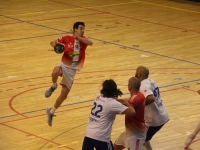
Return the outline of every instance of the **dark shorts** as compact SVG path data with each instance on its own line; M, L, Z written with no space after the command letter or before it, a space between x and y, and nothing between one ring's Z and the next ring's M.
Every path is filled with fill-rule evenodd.
M149 126L148 130L146 134L146 138L145 142L149 141L150 140L151 140L155 133L159 131L164 125L163 123L163 125L154 127L155 126Z
M97 150L114 150L114 149L113 145L111 141L107 142L105 142L93 139L86 137L85 136L83 143L82 150L94 150L94 148Z

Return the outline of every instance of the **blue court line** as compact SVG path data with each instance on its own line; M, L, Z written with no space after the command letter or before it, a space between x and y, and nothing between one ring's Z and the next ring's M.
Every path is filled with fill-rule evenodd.
M182 84L187 83L198 81L200 81L200 79L195 79L197 80L192 80L188 81L175 84L171 84L164 86L158 87L160 88L164 88L178 85ZM80 102L77 102L69 104L62 105L59 107L63 107L73 105L84 103L94 101L94 99L90 100L88 100ZM36 110L27 112L20 113L23 114L29 114L35 112L43 111L46 109L38 109L40 110ZM0 119L4 118L13 117L11 116L16 116L19 114L11 114L13 115L1 116ZM125 93L122 95L126 95L131 93Z
M136 48L131 48L133 47L125 46L120 44L112 43L114 42L109 42L98 39L92 38L93 39L104 42L111 44L113 44L117 46L119 46L123 48L129 48L130 49L139 51L151 54L158 55L159 56L168 58L177 60L189 63L193 64L200 65L199 63L189 61L177 58L173 57L160 54L152 52L149 52L149 51Z
M45 27L43 28L48 28L54 30L63 32L68 33L68 32L54 28L42 25L30 22L25 21L15 18L7 16L5 16L1 14L0 15L0 16L14 20L15 20L26 23L38 26Z
M174 86L182 84L187 83L198 81L200 81L200 79L196 79L198 80L193 80L179 83L175 84L172 84L160 87L158 88L163 88L171 86Z
M92 100L88 100L80 102L77 102L69 104L61 105L60 107L68 106L73 105L84 103L89 102L94 100L93 98ZM21 113L22 114L27 114L35 112L43 111L46 109L37 109L39 110L35 110L27 112ZM14 116L17 116L19 114L11 114L13 115L1 116L0 119L2 118L6 118Z
M158 55L159 56L168 58L181 61L197 65L200 65L199 63L189 61L177 58L176 58L169 56L164 55L151 52L149 52L149 51L136 48L134 48L127 46L119 44L113 43L114 42L109 42L95 38L91 38L90 36L91 39L107 43L122 47L123 48L128 48L130 49L139 51L155 55ZM5 16L1 14L0 15L1 16L11 19L16 20L22 22L23 22L34 25L50 29L63 32L64 33L70 33L68 32L54 28L38 24L30 22L25 21L15 18L7 16ZM1 41L0 42L4 42L3 40ZM39 36L37 37L42 37L40 36ZM21 39L26 39L24 38L23 38ZM10 42L12 40L11 38ZM18 40L16 39L15 39L13 40ZM10 41L8 40L7 40L5 41ZM34 38L36 38L35 36ZM19 40L21 40L20 38Z

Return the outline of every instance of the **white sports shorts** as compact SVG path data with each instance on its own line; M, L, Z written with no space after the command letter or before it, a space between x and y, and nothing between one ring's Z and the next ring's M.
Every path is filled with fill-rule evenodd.
M123 147L127 149L125 150L142 150L145 142L146 137L146 133L139 133L131 134L127 134L125 130L124 132L122 132L120 136L117 139L114 144L117 145L123 146Z
M74 69L68 68L66 65L61 62L60 62L56 65L59 66L62 68L62 79L60 83L60 84L65 86L70 90L73 83L76 72L76 70Z

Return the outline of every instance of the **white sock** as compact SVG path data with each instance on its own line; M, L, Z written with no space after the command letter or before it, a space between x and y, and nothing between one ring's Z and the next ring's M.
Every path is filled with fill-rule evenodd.
M54 106L53 106L50 111L51 114L55 114L54 113L56 109Z
M53 85L52 85L54 88L57 87L57 83L53 83Z

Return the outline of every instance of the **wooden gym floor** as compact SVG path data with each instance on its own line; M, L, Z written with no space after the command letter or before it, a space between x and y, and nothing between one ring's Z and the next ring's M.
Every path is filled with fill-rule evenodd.
M14 0L6 1L0 0L0 101L0 150L80 150L84 136L86 125L95 96L99 93L103 80L111 78L115 80L121 90L128 96L127 84L129 78L135 74L135 69L141 65L147 66L150 70L150 78L156 81L160 88L162 98L170 116L170 120L153 138L151 142L154 150L183 150L184 142L187 137L194 129L200 120L200 96L196 92L200 87L200 3L183 0L104 0L97 1L93 0L82 1L62 0L36 0L32 1L20 0ZM74 83L68 98L56 112L56 116L53 120L53 126L49 127L46 122L45 109L52 106L60 92L60 85L50 98L45 98L44 93L51 85L51 73L56 64L60 61L61 55L55 53L49 45L50 41L54 40L68 33L75 21L84 21L86 25L86 30L85 34L94 42L93 46L88 47L84 68L76 74ZM124 129L124 116L122 115L117 117L112 129L112 140L113 142ZM200 150L200 135L199 134L191 145L190 150Z

